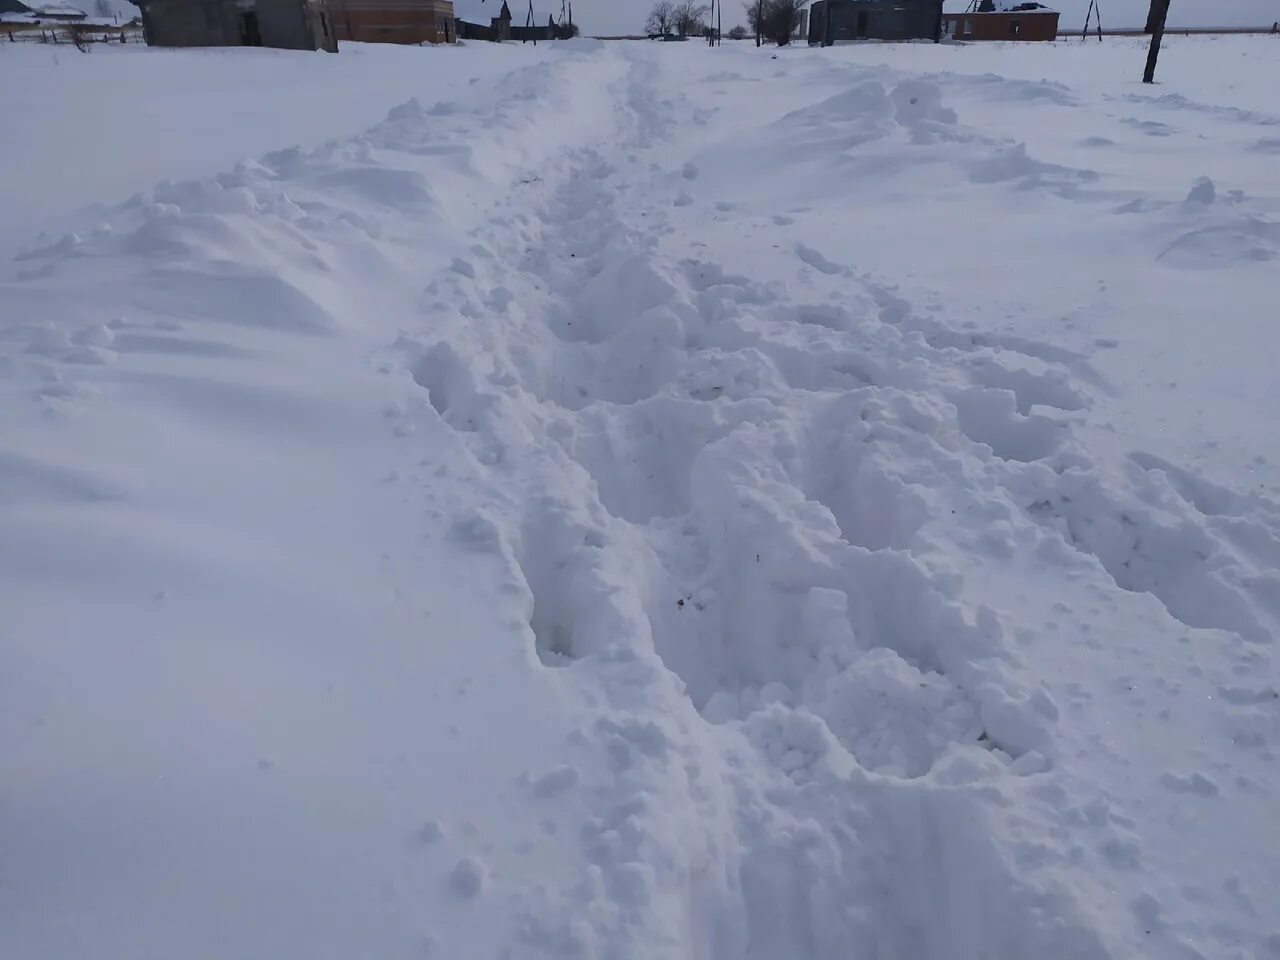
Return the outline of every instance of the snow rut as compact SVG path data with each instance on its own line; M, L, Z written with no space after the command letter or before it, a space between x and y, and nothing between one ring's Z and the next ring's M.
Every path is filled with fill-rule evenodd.
M614 914L596 933L608 942L682 942L671 955L721 958L844 957L854 943L868 956L975 958L990 955L1102 956L1069 902L1015 876L978 797L991 779L1036 773L1053 762L1056 706L1042 689L1023 686L1009 669L998 615L959 603L951 574L930 564L926 524L933 513L979 509L1009 527L1015 507L983 491L966 503L950 502L926 478L971 472L984 442L1009 460L1036 461L1062 448L1065 427L1030 407L1079 408L1084 394L1034 356L1015 367L922 345L890 294L810 250L798 256L838 286L839 300L796 303L781 284L748 280L711 261L673 261L661 251L668 196L676 203L696 170L647 178L626 155L662 132L641 59L614 89L620 150L569 147L533 204L475 232L476 258L434 280L431 291L466 320L451 321L440 308L435 340L406 343L417 380L508 495L490 518L527 587L531 649L546 666L565 668L603 698L596 727L652 716L662 755L630 794L645 798L630 819L648 851L641 872L619 877L626 855L592 855L608 878L605 902L634 907L627 923ZM672 831L652 802L662 792L703 827L707 815L730 821L732 840ZM651 903L670 883L719 919L691 940L687 913L673 917ZM671 749L701 778L670 795ZM529 943L560 942L549 931L569 918L545 920ZM921 349L938 365L922 377ZM702 717L678 705L682 688Z

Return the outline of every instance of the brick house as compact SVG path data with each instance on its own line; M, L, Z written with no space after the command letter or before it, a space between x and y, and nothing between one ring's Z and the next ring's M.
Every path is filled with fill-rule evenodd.
M1052 41L1057 39L1060 13L1040 3L1016 0L981 0L971 12L944 15L944 34L951 39L966 41Z
M453 0L329 0L333 13L335 28L339 39L349 41L413 44L434 43L454 43L457 39Z

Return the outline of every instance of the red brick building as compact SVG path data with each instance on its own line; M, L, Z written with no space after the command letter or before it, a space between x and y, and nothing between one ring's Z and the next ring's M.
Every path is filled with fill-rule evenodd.
M434 43L451 43L457 40L453 0L330 0L334 30L340 41L381 42L411 44Z
M1060 13L1039 3L1008 2L1001 4L988 1L973 12L944 14L944 34L947 38L962 41L1052 41L1057 39Z

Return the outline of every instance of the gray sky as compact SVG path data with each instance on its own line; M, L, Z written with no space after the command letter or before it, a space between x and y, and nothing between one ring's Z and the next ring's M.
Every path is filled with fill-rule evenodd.
M1280 19L1280 0L1172 0L1170 24L1174 26L1247 26L1268 25ZM574 18L582 27L584 33L601 35L638 33L654 0L574 0ZM1149 4L1148 0L1101 0L1104 25L1119 26L1142 26ZM1088 6L1088 0L1043 0L1063 11L1063 26L1080 25ZM726 0L724 8L726 30L733 23L745 22L745 15L739 15L742 0ZM548 13L559 12L560 0L534 0L534 9L540 21L544 21ZM527 7L527 0L508 0L519 20ZM965 0L947 0L947 9L964 9ZM500 5L501 0L487 0L484 6Z

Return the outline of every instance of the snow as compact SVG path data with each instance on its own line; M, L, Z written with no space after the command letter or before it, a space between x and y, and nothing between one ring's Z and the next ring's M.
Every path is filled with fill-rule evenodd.
M425 62L420 48L344 43L340 55L246 48L175 50L146 48L139 45L97 45L88 54L31 44L9 44L0 63L0 110L6 118L4 177L9 187L0 191L0 255L9 256L43 230L57 236L64 217L92 204L110 205L161 180L211 176L272 149L295 145L312 148L331 138L357 134L389 109L415 95L453 96L480 75L543 59L550 54L545 44L500 48L486 44L444 48ZM140 144L133 128L145 117L146 141ZM31 90L39 90L39 109L31 109Z
M41 89L40 117L13 110L0 203L10 258L0 270L0 701L4 953L20 958L373 957L972 960L1013 957L1256 960L1280 956L1276 637L1280 612L1280 451L1270 412L1279 400L1269 336L1280 272L1275 39L1170 37L1157 88L1140 85L1141 43L846 47L823 50L579 41L434 50L354 46L337 57L277 51L3 51L0 96ZM103 117L89 90L112 90L129 122Z

